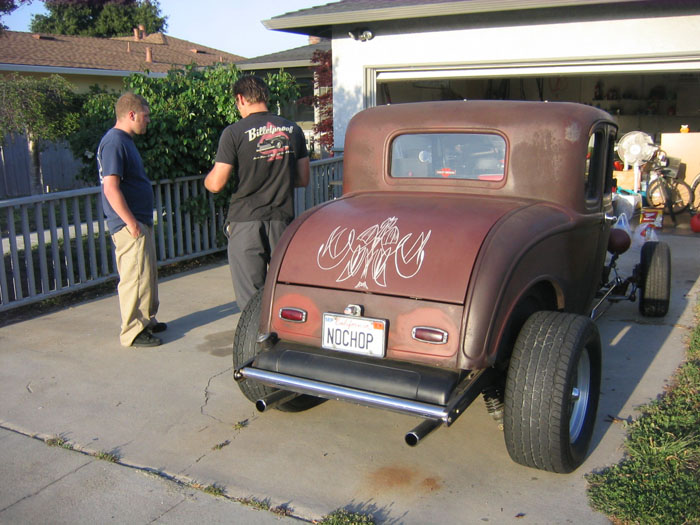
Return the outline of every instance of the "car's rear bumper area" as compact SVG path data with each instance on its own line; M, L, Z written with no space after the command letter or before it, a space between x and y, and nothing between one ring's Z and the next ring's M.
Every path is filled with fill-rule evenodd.
M236 371L234 375L239 380L247 379L257 381L285 391L331 399L343 400L367 406L381 408L437 421L450 425L479 394L490 377L489 371L472 372L443 369L423 365L322 350L297 344L278 341L270 348L259 353L252 363Z

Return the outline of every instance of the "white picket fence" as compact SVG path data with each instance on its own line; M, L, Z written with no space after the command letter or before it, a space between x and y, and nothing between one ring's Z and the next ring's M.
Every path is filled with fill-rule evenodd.
M0 312L101 283L116 277L116 267L112 242L108 238L99 187L82 189L0 201ZM154 221L159 266L223 251L227 248L222 233L226 205L217 206L214 196L203 188L203 175L156 181L154 185L155 204ZM295 195L295 211L297 215L321 202L340 196L342 180L342 157L311 162L311 179L308 187L297 189ZM205 212L195 215L187 203L198 197L206 202Z

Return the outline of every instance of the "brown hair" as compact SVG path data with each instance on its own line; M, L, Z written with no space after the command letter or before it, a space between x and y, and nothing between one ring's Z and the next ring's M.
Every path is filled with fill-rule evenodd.
M144 109L149 107L149 105L145 98L132 92L126 92L120 96L115 105L115 114L118 119L127 115L131 111L138 112L142 112Z
M249 103L257 103L261 102L267 104L270 95L268 87L264 81L259 77L254 75L245 75L235 82L233 88L234 92L234 96L242 95Z

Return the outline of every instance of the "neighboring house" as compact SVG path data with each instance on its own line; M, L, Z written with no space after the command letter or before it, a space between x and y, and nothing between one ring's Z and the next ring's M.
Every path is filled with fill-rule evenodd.
M312 57L315 51L327 51L331 49L331 41L309 36L309 45L244 60L236 63L237 67L246 72L254 72L264 77L268 73L276 73L281 69L294 76L300 88L300 99L312 96L314 92L314 75L312 69ZM316 150L317 139L313 131L313 125L318 122L318 115L311 104L304 104L297 101L282 108L281 112L285 117L295 121L304 131L307 138L307 142L311 149Z
M135 28L133 36L109 38L38 34L24 32L4 31L0 36L0 74L14 72L35 75L59 74L77 87L78 91L85 91L92 85L98 85L104 88L120 91L122 87L122 79L134 73L148 71L148 76L163 77L172 67L183 67L193 63L199 66L208 66L220 63L235 63L241 61L243 57L176 38L161 33L147 34Z
M342 150L346 126L353 115L363 109L381 104L444 99L514 99L580 102L602 107L615 116L622 132L644 130L659 140L661 133L678 132L682 124L689 124L691 131L700 131L700 3L669 0L662 2L630 0L561 0L557 1L517 0L496 3L491 0L345 0L278 16L262 22L269 29L332 38L335 146Z
M123 78L138 72L145 72L152 77L164 77L169 69L191 65L208 66L220 63L234 63L241 61L243 57L176 38L161 33L145 34L142 29L135 29L133 36L109 38L37 34L24 32L4 31L0 36L0 75L14 73L36 76L60 75L76 86L76 92L86 92L93 85L118 92L122 90ZM0 151L0 199L25 195L29 194L29 160L25 137L8 137ZM79 165L65 145L48 145L41 155L41 164L44 181L50 191L75 188L74 176Z

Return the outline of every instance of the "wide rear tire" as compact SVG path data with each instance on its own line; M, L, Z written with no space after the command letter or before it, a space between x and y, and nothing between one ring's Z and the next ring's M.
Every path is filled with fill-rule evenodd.
M526 466L558 473L567 473L576 469L585 459L592 436L600 391L601 363L601 343L596 325L587 317L569 313L541 311L532 315L522 328L515 345L509 366L506 384L505 402L504 432L507 449L513 461Z
M242 311L235 333L233 348L233 366L235 370L248 363L257 355L258 347L256 343L258 332L261 312L262 290L258 290ZM245 379L238 382L238 386L245 397L254 403L277 390L250 379ZM306 395L301 395L289 401L276 407L279 410L287 412L296 412L308 409L320 403L322 399Z
M668 312L670 303L671 283L671 262L670 247L665 242L646 241L642 247L640 259L640 289L639 310L642 315L648 317L664 317Z

